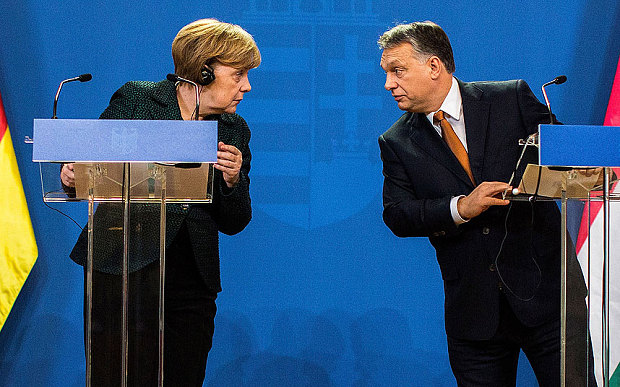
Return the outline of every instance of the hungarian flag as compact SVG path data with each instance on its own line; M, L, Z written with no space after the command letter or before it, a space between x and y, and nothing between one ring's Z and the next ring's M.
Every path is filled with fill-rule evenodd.
M16 299L38 256L38 252L18 168L1 97L0 95L0 330L1 330Z
M590 329L594 354L596 378L599 386L603 386L602 377L602 277L603 261L603 215L601 202L591 202L584 210L576 248L579 261L587 277L588 249L590 264ZM610 387L620 387L620 241L620 201L610 201L610 238L609 261L610 272L609 299L610 305L609 309ZM619 61L606 114L604 125L609 126L620 126L620 59ZM616 182L612 187L612 192L620 195L620 185ZM620 176L620 169L614 169L616 175Z

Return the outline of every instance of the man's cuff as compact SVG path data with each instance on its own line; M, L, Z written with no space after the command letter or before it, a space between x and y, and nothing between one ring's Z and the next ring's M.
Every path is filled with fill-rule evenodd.
M457 204L459 199L465 197L465 195L461 195L459 196L453 197L450 202L450 209L453 220L456 226L458 226L469 221L465 219L459 214Z

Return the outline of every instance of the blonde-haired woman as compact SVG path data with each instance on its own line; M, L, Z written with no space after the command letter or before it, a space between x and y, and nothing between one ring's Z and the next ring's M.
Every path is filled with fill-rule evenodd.
M218 121L218 151L213 203L209 204L184 206L168 205L167 216L164 382L170 386L202 386L205 374L207 355L211 347L216 309L215 300L220 289L218 232L231 235L242 231L251 219L249 176L251 155L249 147L250 131L244 119L235 113L237 106L251 89L247 72L261 64L261 55L252 36L238 26L211 19L202 19L183 27L172 42L172 53L176 74L199 84L200 111L195 111L195 91L193 86L168 80L157 82L128 82L116 92L100 118L111 119L188 120L198 118ZM157 385L157 360L158 259L158 213L147 205L133 205L131 217L132 232L130 253L129 324L129 384L136 386ZM95 246L92 319L93 385L109 386L120 384L120 317L122 239L117 228L121 212L116 204L101 204L95 215ZM87 235L83 230L71 254L73 260L84 266L87 249ZM73 187L74 177L71 163L62 167L61 180L66 187Z

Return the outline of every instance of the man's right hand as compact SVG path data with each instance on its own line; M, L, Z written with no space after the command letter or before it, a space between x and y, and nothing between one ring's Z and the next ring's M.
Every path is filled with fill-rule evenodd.
M506 191L513 189L509 184L501 182L483 182L476 187L470 194L458 200L457 205L457 209L461 217L468 220L479 215L493 205L506 205L510 203L508 200L501 199L501 194Z
M75 187L75 182L74 167L73 163L67 163L69 164L64 164L61 170L61 180L64 185L68 187Z

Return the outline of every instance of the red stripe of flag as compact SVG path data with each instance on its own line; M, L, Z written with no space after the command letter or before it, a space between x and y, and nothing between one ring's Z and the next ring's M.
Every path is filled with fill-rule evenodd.
M620 126L620 57L619 59L617 69L611 92L604 122L604 126ZM588 220L588 208L586 207L583 214L576 245L576 251L579 253L588 235L588 230L589 226L594 220L602 207L602 202L598 201L594 202L590 202L590 215ZM619 177L620 175L620 169L613 169ZM615 190L615 184L612 188L612 192Z
M604 125L609 126L620 126L620 59L619 57L618 65L612 89L610 96L608 107L605 118Z
M1 94L0 95L0 141L1 141L8 127L7 121L2 101Z

